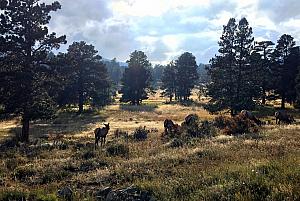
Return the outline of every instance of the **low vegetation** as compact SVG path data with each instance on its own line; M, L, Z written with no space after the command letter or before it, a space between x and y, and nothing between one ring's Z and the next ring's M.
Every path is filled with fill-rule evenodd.
M95 119L103 120L110 123L111 128L107 137L107 142L102 148L94 149L94 130L100 123L84 124L73 129L71 136L66 133L58 144L53 144L53 138L46 139L40 134L49 129L59 132L62 126L69 130L68 126L69 120L63 117L65 113L58 114L61 123L55 125L46 120L47 125L37 128L39 132L35 131L36 126L44 122L37 122L32 129L34 134L29 145L9 143L8 138L2 138L1 148L0 159L0 200L59 200L63 199L80 200L97 200L98 196L118 195L120 199L126 195L117 193L128 192L128 196L143 196L148 199L165 200L299 200L300 193L300 142L298 136L300 129L299 124L285 125L276 125L274 117L270 116L271 112L258 117L264 122L271 121L268 125L254 126L252 122L238 116L234 118L226 116L212 116L199 107L192 108L187 106L157 104L153 110L146 111L125 109L118 105L112 105L99 112L92 115ZM181 127L180 133L169 138L164 135L163 120L169 118ZM1 133L9 133L12 128L9 121L3 121L1 125ZM85 122L91 117L91 113L83 113L80 118ZM188 114L193 114L191 119L187 119ZM297 122L300 116L295 116ZM152 104L150 99L148 104Z

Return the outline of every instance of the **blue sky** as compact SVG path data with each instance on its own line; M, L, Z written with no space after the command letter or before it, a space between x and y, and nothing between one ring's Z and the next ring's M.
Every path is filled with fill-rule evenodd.
M94 45L102 57L110 59L115 57L120 61L126 61L133 50L141 50L145 52L152 63L157 63L166 64L171 60L176 58L182 53L186 51L191 52L196 56L198 63L208 63L210 58L217 54L218 47L217 43L222 33L222 26L228 22L229 18L233 17L238 20L242 17L246 17L254 32L254 36L257 41L266 40L271 40L275 42L284 33L290 34L295 38L296 42L300 41L300 0L57 0L62 4L62 9L52 14L52 19L50 25L50 31L55 31L58 35L66 34L69 44L75 41L83 40ZM52 0L45 0L47 3L52 2ZM67 45L60 50L64 51Z

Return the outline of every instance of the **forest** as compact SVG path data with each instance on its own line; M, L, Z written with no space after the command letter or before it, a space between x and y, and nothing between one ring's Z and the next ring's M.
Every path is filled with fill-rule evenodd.
M300 200L300 142L299 137L300 125L300 48L292 35L284 33L275 41L260 41L255 39L251 25L244 16L240 19L230 18L222 28L218 43L218 50L208 64L197 63L197 59L192 52L184 51L166 65L152 63L144 51L138 50L129 53L126 63L102 57L94 44L84 41L69 41L65 34L59 36L48 28L52 13L64 8L57 1L47 4L39 0L1 0L0 7L0 200ZM60 46L68 44L66 51L61 51Z

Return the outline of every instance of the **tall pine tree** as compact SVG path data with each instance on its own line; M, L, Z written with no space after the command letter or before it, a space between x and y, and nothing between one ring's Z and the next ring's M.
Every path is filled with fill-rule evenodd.
M278 94L281 99L281 108L284 109L286 101L293 102L295 98L295 82L297 69L298 65L296 60L298 52L299 52L297 48L292 48L296 45L294 39L291 35L283 34L277 42L275 50L272 56L272 71L274 78L274 89L276 94Z
M254 105L253 97L257 96L258 92L255 86L255 83L253 79L253 70L250 64L250 58L252 47L252 43L254 39L252 36L252 29L245 18L242 18L237 26L234 18L231 18L225 27L223 27L223 33L220 39L219 46L220 46L219 53L221 54L210 60L211 65L208 68L208 72L212 80L208 86L207 94L212 98L206 108L211 112L218 112L228 108L232 116L243 109L251 109Z
M39 0L1 0L0 7L0 50L1 54L0 61L1 65L0 72L0 87L1 95L0 99L1 103L4 107L5 112L11 114L20 115L22 119L22 132L19 137L21 141L29 141L29 125L31 120L51 117L55 107L55 103L48 93L47 81L51 75L51 68L46 65L42 65L46 62L48 53L53 48L59 48L61 43L66 43L65 36L57 37L55 33L49 34L47 26L51 18L49 14L53 11L56 11L62 7L57 1L49 5L39 2Z

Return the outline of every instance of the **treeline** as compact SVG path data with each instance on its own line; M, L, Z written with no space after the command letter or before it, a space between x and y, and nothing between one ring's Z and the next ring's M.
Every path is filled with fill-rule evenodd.
M103 60L94 46L82 41L72 43L65 53L52 54L53 49L59 49L61 44L67 44L66 36L56 36L56 33L49 33L47 26L51 18L50 13L61 9L61 5L57 2L48 5L37 0L2 0L0 6L0 113L21 117L22 131L18 140L29 141L29 125L31 120L52 118L58 109L70 105L78 105L78 115L83 112L85 104L94 109L111 103L117 92L123 94L119 101L127 103L138 105L157 89L162 89L162 95L168 98L170 102L174 100L183 102L189 100L193 88L201 83L206 84L207 94L212 98L206 108L212 112L228 109L234 114L243 109L250 109L260 102L264 104L269 99L282 98L282 109L286 102L296 104L300 100L299 48L295 46L293 37L286 34L280 37L276 45L271 41L255 42L252 33L252 29L245 18L236 23L235 19L230 19L228 23L224 28L219 45L219 55L215 56L206 67L207 72L204 65L197 66L195 57L192 53L186 52L179 56L177 60L170 62L167 66L158 65L152 66L144 52L136 51L130 53L126 68L114 59L110 61Z
M293 37L286 34L282 35L278 40L276 45L271 41L255 41L252 35L252 29L249 25L247 20L243 17L237 24L235 19L231 18L228 23L223 28L223 33L219 42L219 54L210 60L210 65L208 69L208 73L211 79L207 87L207 95L211 97L211 101L206 107L210 112L215 112L229 109L232 115L244 109L253 109L256 104L265 104L267 99L272 100L281 99L281 108L284 109L286 102L296 105L300 99L300 75L299 71L300 61L299 47L294 45L296 45Z
M22 131L18 137L20 141L29 141L29 135L30 121L40 119L52 118L58 109L70 105L78 105L78 114L82 114L85 104L95 108L105 106L112 101L112 96L118 91L123 94L120 101L139 105L154 89L161 85L161 78L164 72L164 82L170 82L166 77L167 72L164 67L158 65L153 68L146 55L141 51L134 51L127 62L128 67L124 68L114 59L110 61L104 61L94 46L82 41L72 43L68 48L66 53L52 54L53 49L59 49L61 44L67 44L66 36L56 36L56 33L49 33L47 26L51 18L50 13L61 9L61 5L57 2L50 4L42 3L37 0L3 0L0 4L0 114L11 115L21 117ZM197 78L195 57L188 53L184 53L172 67L176 72L172 80L176 79L175 93L176 98L186 100ZM169 97L171 93L167 92L170 87L167 83L164 87ZM177 84L182 81L182 85Z

